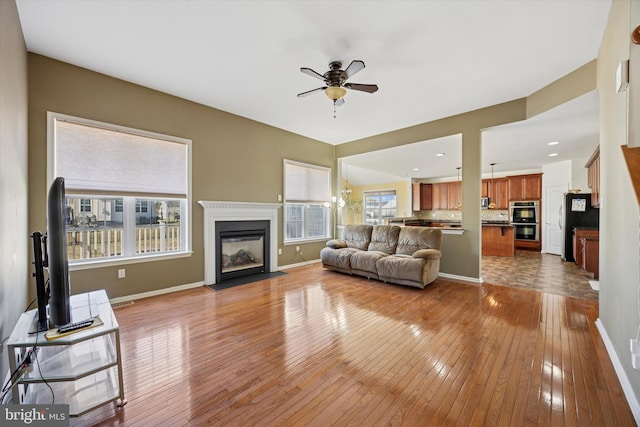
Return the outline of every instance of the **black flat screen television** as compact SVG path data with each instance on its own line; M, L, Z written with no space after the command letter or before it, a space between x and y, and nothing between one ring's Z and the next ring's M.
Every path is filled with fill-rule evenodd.
M47 237L48 253L49 287L50 292L49 303L49 327L55 327L71 323L70 290L70 285L67 248L66 216L67 212L66 207L64 178L59 177L54 180L49 190L47 208Z

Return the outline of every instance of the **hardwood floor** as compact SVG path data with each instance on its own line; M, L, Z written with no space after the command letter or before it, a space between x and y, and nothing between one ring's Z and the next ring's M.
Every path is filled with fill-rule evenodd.
M323 270L319 264L288 270L289 275L214 292L205 287L142 300L115 310L121 329L125 392L129 403L120 410L109 404L72 421L72 425L221 425L241 426L302 425L513 426L557 425L574 426L631 426L635 423L594 322L598 315L598 302L489 284L477 285L441 279L423 290L404 287Z

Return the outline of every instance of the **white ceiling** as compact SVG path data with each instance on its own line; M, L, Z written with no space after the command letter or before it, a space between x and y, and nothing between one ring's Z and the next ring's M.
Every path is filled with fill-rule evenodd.
M223 110L327 143L339 144L524 97L596 58L612 0L500 0L364 1L114 0L16 0L28 50ZM540 168L546 159L547 141L559 140L557 161L568 155L588 156L597 144L598 121L597 96L589 95L526 122L488 130L483 137L483 171L491 161L508 170ZM350 91L333 119L333 105L321 92L299 99L295 94L322 86L322 82L298 71L303 65L324 74L331 60L342 60L345 67L353 59L362 59L367 67L348 81L379 84L380 90L373 94ZM409 165L407 159L430 159L429 155L403 152L398 162L389 162L391 153L383 153L392 169L379 169L404 178L413 173L398 169L398 165L428 169L438 164ZM454 151L449 148L451 162L444 176L456 175ZM521 158L527 163L507 165Z

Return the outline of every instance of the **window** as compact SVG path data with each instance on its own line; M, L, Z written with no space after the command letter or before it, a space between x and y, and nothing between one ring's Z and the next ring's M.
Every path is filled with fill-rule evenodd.
M364 223L373 225L385 223L385 219L396 217L397 205L396 190L389 190L387 191L372 191L364 192Z
M137 200L136 203L136 213L147 213L148 211L148 201L144 200Z
M91 199L80 199L80 212L91 212Z
M330 208L325 206L330 201L330 175L331 169L319 166L284 160L285 192L284 215L284 242L288 242L323 239L330 238Z
M49 180L59 176L64 177L67 207L67 240L70 265L111 262L134 259L183 254L190 252L189 224L190 176L190 141L178 138L53 113L49 113Z

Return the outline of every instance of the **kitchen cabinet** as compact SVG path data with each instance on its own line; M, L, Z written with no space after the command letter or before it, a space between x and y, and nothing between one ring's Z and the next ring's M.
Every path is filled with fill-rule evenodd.
M431 210L433 205L432 184L424 183L412 183L412 211Z
M462 208L462 186L461 181L457 181L453 182L448 182L448 201L447 205L449 210L457 209L458 210Z
M509 198L508 189L509 189L508 182L508 178L504 178L486 179L482 181L482 197L489 197L489 202L495 204L494 209L508 209Z
M508 185L509 201L541 200L542 184L541 186L542 174L530 174L526 175L508 176Z
M599 280L599 237L581 237L582 251L582 267L584 270L593 274L594 279Z
M600 186L600 168L599 145L585 165L588 170L588 186L591 190L592 195L591 199L591 203L592 207L600 207L599 203L600 197L599 198Z
M432 186L432 210L447 210L449 201L448 194L448 190L449 188L448 183L433 183Z
M583 266L584 246L584 238L599 238L599 230L594 228L575 228L573 234L573 250L575 262L578 266Z
M462 207L462 185L461 181L454 181L456 182L432 183L432 210L460 210Z

